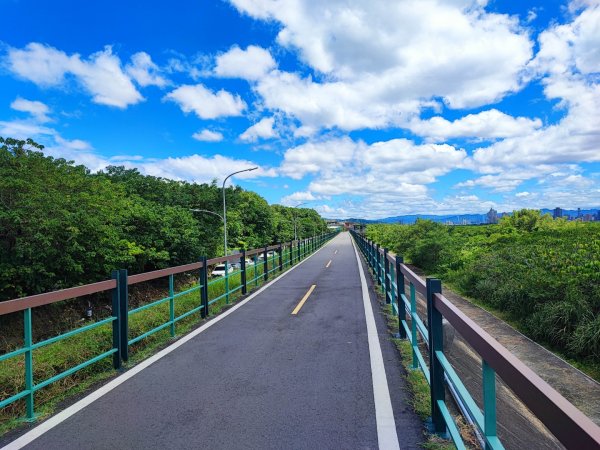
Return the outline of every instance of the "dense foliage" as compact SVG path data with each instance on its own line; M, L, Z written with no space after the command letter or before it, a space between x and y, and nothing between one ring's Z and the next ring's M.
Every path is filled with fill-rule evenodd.
M104 171L93 175L86 167L64 160L45 156L41 151L43 147L30 140L24 141L0 137L0 301L13 298L105 279L114 268L127 268L134 273L193 262L203 255L213 257L223 253L223 226L220 218L211 214L194 212L189 209L204 209L222 214L222 193L218 184L197 184L142 175L135 169L109 167ZM229 249L251 248L293 239L296 220L298 237L306 237L325 232L326 224L314 210L289 208L278 205L271 206L258 194L230 186L226 190Z
M508 313L532 339L548 343L574 357L600 360L600 223L568 222L562 219L554 220L548 215L542 216L538 211L521 210L508 217L503 217L498 225L457 227L447 226L429 221L419 221L414 225L368 225L367 236L429 272L450 282L465 294Z

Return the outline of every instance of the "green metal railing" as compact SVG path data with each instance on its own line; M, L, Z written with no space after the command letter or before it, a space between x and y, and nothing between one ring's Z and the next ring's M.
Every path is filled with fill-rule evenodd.
M600 448L600 428L532 371L444 297L440 280L433 278L423 280L405 265L401 256L391 256L386 249L351 230L352 236L363 254L376 282L399 321L399 337L410 342L412 349L412 368L422 372L430 386L431 408L431 427L433 432L442 435L450 435L458 450L466 448L454 419L448 409L445 398L446 386L452 393L464 414L468 416L482 438L486 450L504 448L497 435L496 398L496 372L507 385L565 447L575 449ZM443 319L447 320L463 338L482 357L482 409L478 406L460 378L444 354L443 339L444 334ZM423 323L419 315L417 294L421 294L425 300L427 323ZM420 342L426 349L425 357L419 346ZM407 298L406 291L407 284L409 293Z
M194 314L199 314L202 319L210 314L210 305L223 300L227 305L231 300L231 296L238 294L245 295L249 289L267 281L269 277L290 267L321 247L338 233L329 233L309 238L242 252L237 254L208 260L204 257L195 263L133 275L129 275L125 269L113 271L111 279L83 286L0 302L0 315L23 311L24 338L22 347L1 355L0 362L23 356L24 388L20 392L0 400L0 409L19 401L25 401L25 420L34 421L36 417L34 405L35 393L41 389L111 356L114 369L120 369L123 362L128 361L130 347L159 332L168 329L171 337L176 336L176 323ZM110 292L112 297L111 316L76 329L39 342L34 342L33 335L32 309L40 306L103 292ZM112 324L112 343L111 348L49 378L39 381L34 379L34 350L95 329L108 324ZM168 296L130 310L128 290L130 285L168 277ZM168 303L168 317L166 321L136 336L130 336L129 319L166 303ZM197 274L197 282L191 287L176 293L174 275L192 271ZM176 316L176 306L178 298L198 294L196 306ZM225 263L225 276L209 280L209 268L220 263ZM239 264L240 268L229 273L230 264ZM252 258L253 264L247 264L246 258Z

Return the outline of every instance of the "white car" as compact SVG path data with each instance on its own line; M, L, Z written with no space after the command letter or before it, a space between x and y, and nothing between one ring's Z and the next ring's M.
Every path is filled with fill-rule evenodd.
M268 251L267 254L267 258L268 260L272 260L275 255L275 252L273 251ZM264 259L264 254L265 253L261 252L258 257L259 260L263 261Z
M212 277L221 277L225 276L226 272L225 264L219 264L214 267L214 268L211 274ZM227 268L227 272L228 274L233 272L234 268L230 263Z

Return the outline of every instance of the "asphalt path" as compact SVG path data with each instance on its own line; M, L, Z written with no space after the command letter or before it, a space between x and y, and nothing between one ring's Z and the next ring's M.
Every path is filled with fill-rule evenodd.
M348 233L342 233L300 265L231 313L44 433L28 444L26 449L138 449L159 448L182 449L200 448L221 449L360 449L393 448L381 435L381 424L377 423L374 396L389 395L380 382L373 387L372 367L373 347L369 347L363 291L355 251ZM375 312L375 342L379 341L391 402L396 433L391 433L402 449L419 448L421 437L421 424L408 405L401 371L375 296L370 289L367 301ZM291 314L314 284L313 290L296 314Z

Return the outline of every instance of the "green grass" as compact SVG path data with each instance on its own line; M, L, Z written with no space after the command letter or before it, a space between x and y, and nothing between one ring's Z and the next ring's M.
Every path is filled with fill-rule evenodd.
M38 383L86 361L112 348L112 324L106 324L99 327L45 346L33 351L34 382ZM36 392L35 397L35 410L37 418L43 418L53 413L61 402L84 392L97 383L120 374L112 367L112 357L110 356ZM172 337L168 327L149 336L136 343L129 346L129 361L123 368L130 368L170 343L203 323L199 311L177 322L175 328L176 336ZM0 399L5 399L20 392L25 389L24 356L20 355L0 362ZM169 321L169 300L129 316L129 336L130 340ZM241 289L229 295L228 300L225 296L225 277L217 279L209 279L209 301L224 296L209 306L209 315L214 316L241 297ZM25 415L25 400L20 400L0 409L0 435L20 426ZM175 317L179 316L201 305L200 292L197 291L175 298ZM254 267L248 266L248 292L265 283L263 276L263 264L261 262ZM229 275L229 291L241 285L241 272L237 271ZM278 258L268 260L268 270L276 268L278 264ZM289 269L289 252L284 252L284 270ZM268 274L270 280L279 274L279 269ZM182 288L180 292L192 288L194 284ZM256 276L260 278L250 282Z

